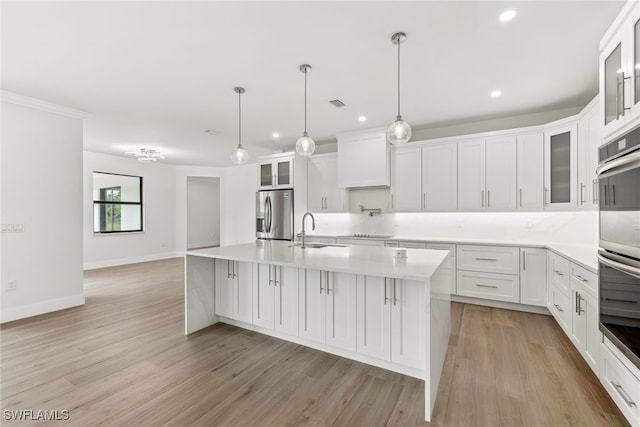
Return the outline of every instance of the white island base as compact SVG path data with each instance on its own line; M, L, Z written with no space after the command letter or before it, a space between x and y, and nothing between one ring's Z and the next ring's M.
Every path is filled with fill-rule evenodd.
M301 248L288 242L259 242L250 244L197 250L187 252L185 264L185 333L189 334L219 322L223 322L421 379L425 380L425 420L430 422L448 345L451 325L449 283L452 272L445 261L449 251L418 249L408 249L406 259L394 258L395 248L353 246L343 247Z

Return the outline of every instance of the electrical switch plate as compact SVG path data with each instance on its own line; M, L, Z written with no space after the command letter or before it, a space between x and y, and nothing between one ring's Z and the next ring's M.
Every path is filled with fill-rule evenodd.
M2 224L2 226L1 231L3 232L7 232L8 230L8 224Z
M10 281L8 284L8 286L7 290L9 291L13 291L17 290L17 282L15 279L14 281Z

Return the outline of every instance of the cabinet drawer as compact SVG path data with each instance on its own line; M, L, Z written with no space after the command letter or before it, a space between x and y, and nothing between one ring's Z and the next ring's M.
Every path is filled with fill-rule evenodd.
M570 334L571 315L571 307L569 294L564 292L555 285L550 285L549 292L548 308L559 324L565 332L565 333Z
M567 294L569 293L570 273L570 262L564 258L555 254L552 254L551 259L551 264L549 265L551 282L557 286L561 289L563 293Z
M602 344L600 349L601 361L601 381L608 392L619 408L627 417L632 424L637 424L640 420L640 381L633 372L626 367L623 363L606 344Z
M457 269L462 270L479 271L483 272L519 275L519 248L515 247L483 246L457 245Z
M585 288L594 296L598 296L598 280L597 276L593 273L575 264L571 263L570 267L571 275L571 280L582 285Z
M457 295L517 303L519 302L519 276L515 275L510 275L479 272L457 271Z

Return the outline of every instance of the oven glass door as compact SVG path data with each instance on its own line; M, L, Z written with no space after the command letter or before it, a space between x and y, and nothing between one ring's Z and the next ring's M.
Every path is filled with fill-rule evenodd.
M602 174L599 178L600 212L600 247L635 258L640 260L640 164L631 165L627 164L625 167L611 170Z
M607 258L599 254L600 323L600 328L603 333L626 354L628 358L640 367L640 268Z

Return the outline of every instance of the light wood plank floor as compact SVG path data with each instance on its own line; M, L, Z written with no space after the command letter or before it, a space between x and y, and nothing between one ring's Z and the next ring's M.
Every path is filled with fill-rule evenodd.
M388 425L400 426L425 425L421 418L424 398L422 381L220 323L188 337L183 334L183 260L175 259L90 271L85 274L86 305L1 326L1 409L69 410L70 420L57 423L66 426L176 426L189 425L270 426L326 425L365 426ZM551 317L462 304L453 304L453 330L432 424L439 426L598 426L626 424L603 388ZM38 421L31 424L51 425L56 423ZM3 419L2 425L18 425Z

